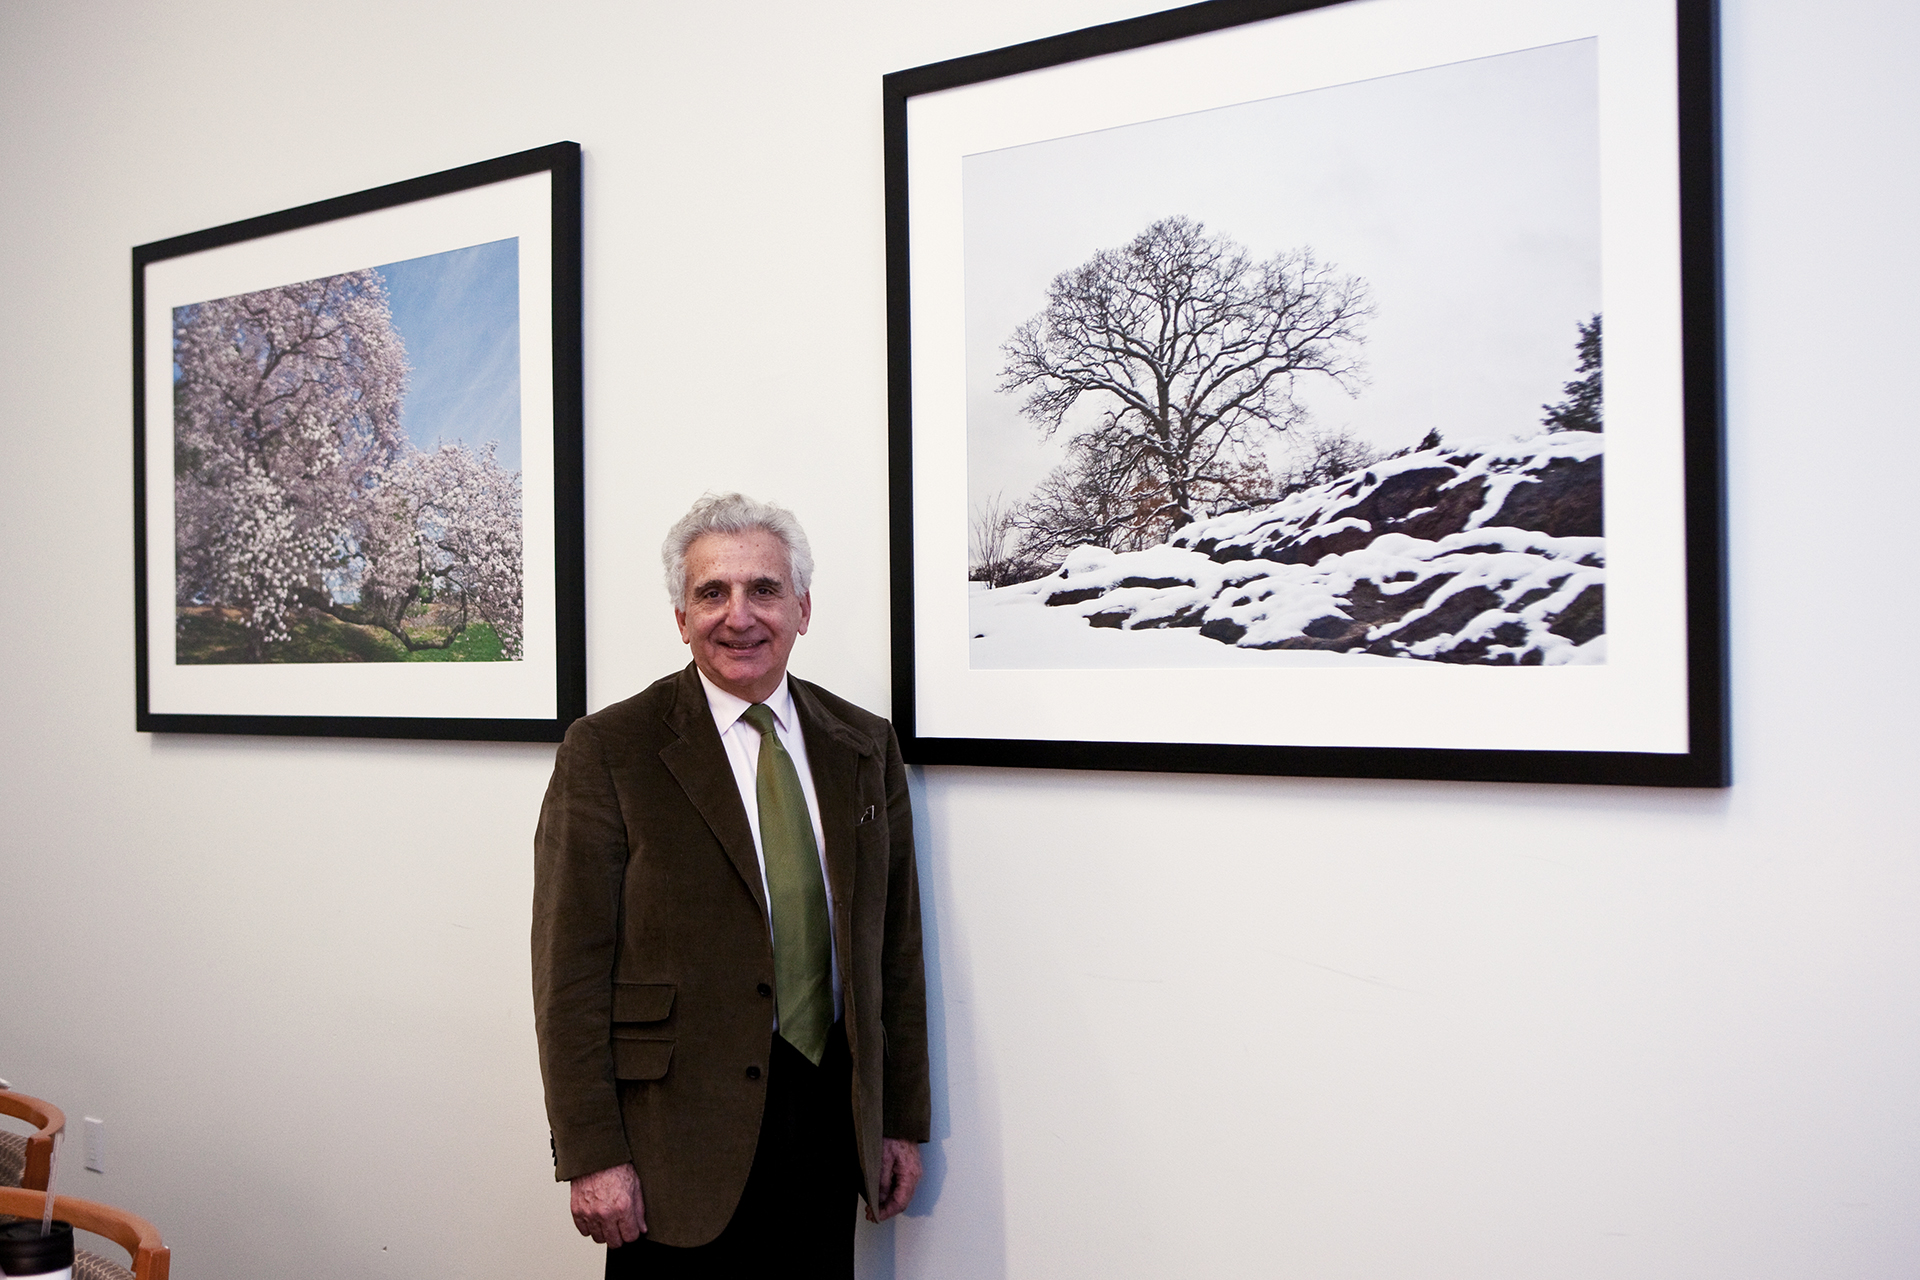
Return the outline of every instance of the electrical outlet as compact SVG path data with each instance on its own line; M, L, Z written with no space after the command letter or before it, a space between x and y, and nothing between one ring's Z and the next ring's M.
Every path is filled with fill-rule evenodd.
M97 1173L104 1173L104 1120L86 1115L83 1119L84 1131L84 1168Z

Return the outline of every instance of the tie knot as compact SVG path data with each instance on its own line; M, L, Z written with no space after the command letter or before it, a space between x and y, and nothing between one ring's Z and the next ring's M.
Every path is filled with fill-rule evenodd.
M749 706L742 714L741 718L749 722L765 738L772 738L774 734L774 719L770 708L765 703L756 703Z

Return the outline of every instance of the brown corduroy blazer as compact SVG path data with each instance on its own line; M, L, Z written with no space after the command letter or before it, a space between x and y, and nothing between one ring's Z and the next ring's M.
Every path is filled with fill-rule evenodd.
M632 1161L639 1173L651 1240L682 1247L708 1243L726 1226L745 1186L761 1123L772 1034L774 968L762 883L746 812L694 666L573 724L560 748L536 833L532 940L535 1019L558 1180ZM930 1134L930 1098L920 917L908 792L897 742L889 723L807 682L790 679L820 808L854 1086L853 1113L866 1197L876 1204L882 1136L925 1142Z

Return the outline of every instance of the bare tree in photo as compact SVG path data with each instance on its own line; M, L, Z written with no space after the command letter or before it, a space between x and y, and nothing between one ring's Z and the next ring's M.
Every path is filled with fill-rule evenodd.
M1044 576L1072 547L1089 544L1119 551L1139 550L1163 540L1163 488L1145 466L1143 453L1133 450L1111 451L1091 432L1070 441L1067 460L1045 476L1025 502L1011 513L1009 523L1018 532L1017 557L1031 568L1026 577Z
M1263 459L1267 441L1305 417L1293 393L1301 377L1318 374L1353 392L1360 381L1361 323L1372 314L1366 286L1300 247L1257 262L1240 245L1183 216L1156 221L1122 248L1104 250L1051 281L1046 308L1020 326L1003 346L1002 393L1027 393L1020 410L1048 436L1065 428L1072 433L1069 461L1045 481L1016 521L1043 539L1077 537L1117 549L1155 543L1218 506L1271 497L1275 482ZM1069 414L1085 402L1097 415L1089 426L1070 424ZM1084 502L1083 531L1073 532L1069 509Z
M1308 427L1293 432L1286 463L1277 475L1279 495L1284 496L1328 483L1380 461L1385 454L1346 428L1318 430Z
M994 587L1012 580L1008 575L1012 529L1010 520L1012 512L1003 495L996 492L974 511L969 530L970 552L969 580L986 582Z

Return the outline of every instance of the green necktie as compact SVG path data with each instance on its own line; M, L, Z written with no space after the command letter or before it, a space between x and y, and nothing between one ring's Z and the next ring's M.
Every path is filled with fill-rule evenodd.
M822 1060L833 1015L831 976L832 953L827 899L811 820L796 766L775 731L772 713L764 703L750 705L741 717L755 727L762 737L757 769L756 795L774 944L779 1034L816 1066Z

